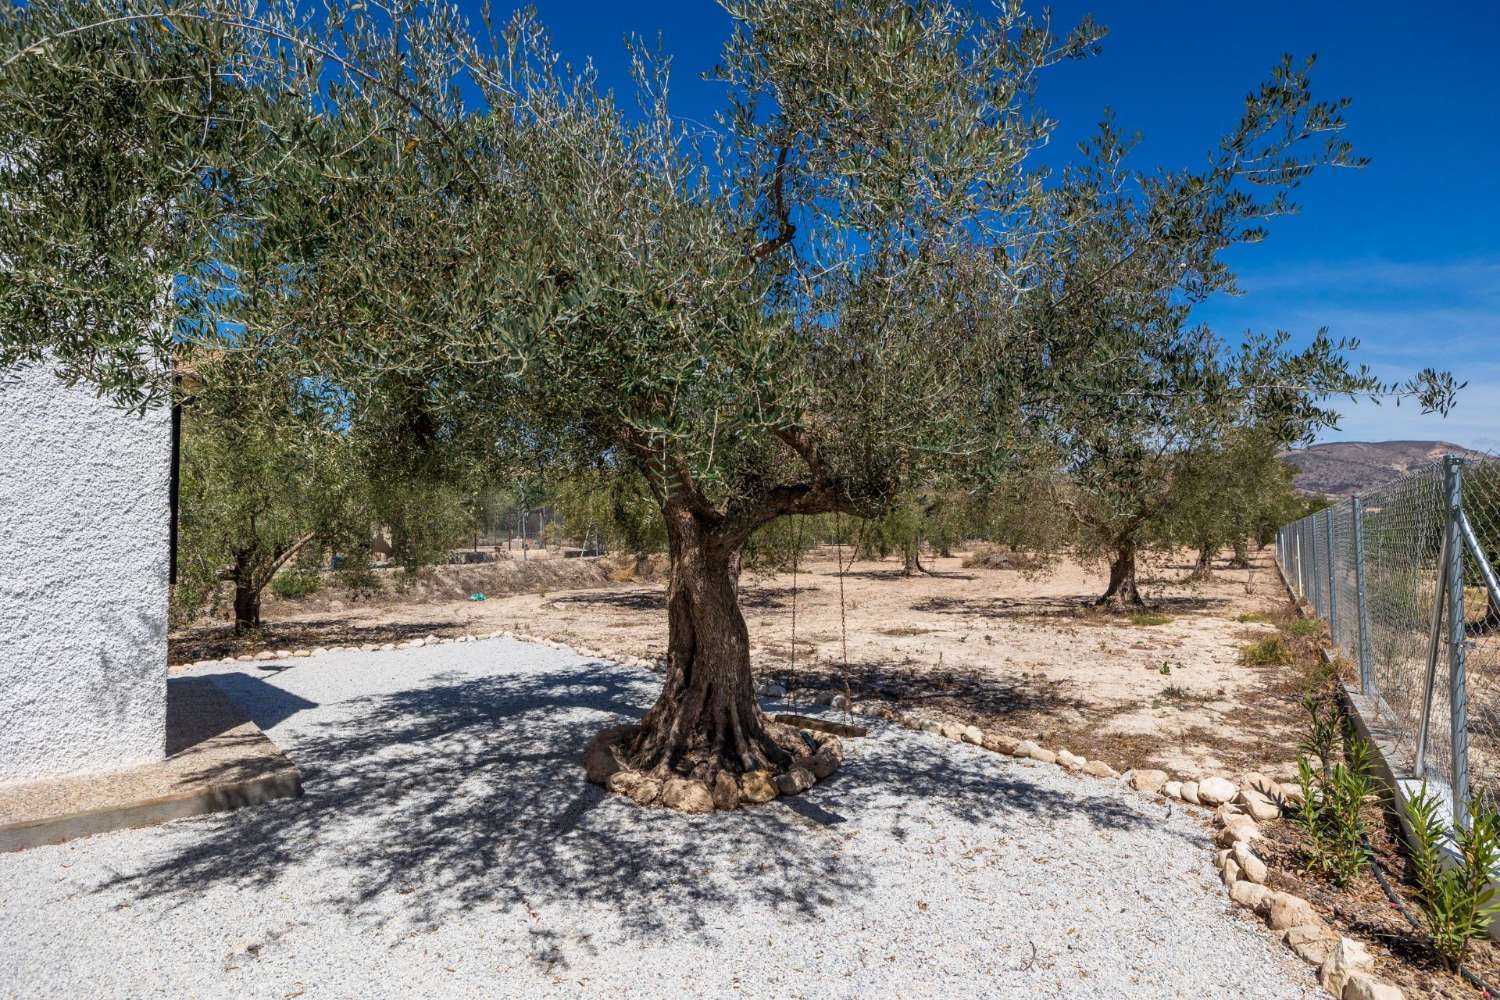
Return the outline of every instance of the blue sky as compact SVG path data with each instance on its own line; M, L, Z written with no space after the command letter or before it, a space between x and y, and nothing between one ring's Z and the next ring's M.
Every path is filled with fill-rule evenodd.
M1470 382L1450 417L1422 416L1411 406L1343 404L1343 427L1324 440L1443 439L1486 450L1500 450L1500 77L1493 48L1500 26L1500 3L1482 2L1422 6L1403 3L1264 2L1252 5L1205 2L1065 2L1053 3L1054 22L1067 26L1089 12L1110 29L1101 57L1055 68L1041 82L1040 102L1060 124L1055 142L1065 151L1090 132L1105 107L1113 107L1122 127L1144 133L1138 163L1195 164L1237 117L1245 94L1284 52L1319 55L1314 81L1321 95L1353 97L1348 136L1371 166L1316 178L1300 192L1301 214L1277 221L1267 242L1233 253L1245 294L1207 302L1199 316L1227 337L1254 330L1286 329L1302 340L1321 326L1362 341L1357 357L1384 377L1399 378L1431 364ZM563 56L577 63L592 57L605 83L625 93L629 87L623 38L632 32L656 40L674 57L673 113L706 122L721 102L719 86L697 79L716 60L729 20L713 2L543 0L537 6Z

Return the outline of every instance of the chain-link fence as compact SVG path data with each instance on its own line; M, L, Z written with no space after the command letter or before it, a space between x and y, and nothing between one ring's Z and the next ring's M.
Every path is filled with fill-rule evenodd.
M1451 801L1455 822L1466 822L1466 804L1473 794L1500 800L1500 568L1500 461L1469 462L1450 457L1392 484L1351 499L1282 527L1277 540L1277 556L1290 587L1328 624L1333 645L1346 660L1358 665L1360 686L1398 737L1396 748L1413 774Z

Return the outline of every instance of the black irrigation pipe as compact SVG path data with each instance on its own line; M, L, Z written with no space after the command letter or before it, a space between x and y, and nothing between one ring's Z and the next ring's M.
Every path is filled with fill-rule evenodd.
M1361 831L1361 838L1372 873L1390 900L1413 928L1423 935L1429 944L1433 941L1424 931L1419 921L1391 885L1375 856L1373 847L1365 834ZM1496 991L1482 978L1467 967L1460 963L1457 968L1460 975L1467 981L1481 991L1486 998L1497 997Z

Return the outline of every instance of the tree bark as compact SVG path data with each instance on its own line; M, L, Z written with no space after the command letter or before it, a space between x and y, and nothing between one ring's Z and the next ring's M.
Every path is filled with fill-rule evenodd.
M233 569L235 633L240 634L260 626L261 622L261 587L255 585L252 571L248 565L238 558Z
M646 772L685 775L710 782L719 770L737 774L759 769L782 770L794 756L773 739L756 701L750 663L748 631L736 596L742 543L722 530L709 516L669 503L665 515L672 566L668 594L669 651L666 677L661 695L642 721L640 730L626 754L631 767Z
M1115 554L1110 563L1110 572L1107 590L1095 603L1099 606L1113 604L1121 606L1143 606L1144 602L1138 590L1136 576L1136 548L1133 541L1125 540L1117 544Z
M917 573L927 574L927 570L922 564L920 558L920 543L919 540L916 544L903 544L903 575L911 576Z
M1205 581L1213 578L1213 571L1212 560L1215 553L1215 547L1211 545L1205 545L1200 547L1194 567L1189 577L1190 580L1199 581Z
M1233 542L1233 555L1230 564L1233 568L1244 569L1248 569L1250 565L1249 559L1248 542L1243 538Z

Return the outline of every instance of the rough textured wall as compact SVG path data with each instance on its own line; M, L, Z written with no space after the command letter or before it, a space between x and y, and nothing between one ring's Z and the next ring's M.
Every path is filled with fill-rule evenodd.
M140 416L126 414L82 389L67 389L44 369L32 368L0 381L0 783L75 771L119 769L164 756L165 730L170 414L164 407Z

